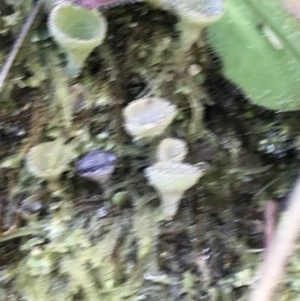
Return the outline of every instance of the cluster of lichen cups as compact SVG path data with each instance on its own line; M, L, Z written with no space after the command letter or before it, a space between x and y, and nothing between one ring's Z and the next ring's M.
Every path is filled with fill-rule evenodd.
M165 219L172 219L178 210L179 202L186 190L187 190L196 184L202 172L198 167L183 162L187 153L187 148L186 144L183 140L172 138L166 138L161 141L157 149L156 156L156 163L145 169L145 175L151 185L157 190L161 200L161 207ZM124 126L127 132L136 140L148 138L149 139L160 136L165 132L167 128L172 122L178 112L176 106L167 100L161 98L151 97L149 98L144 98L133 101L123 110ZM60 190L59 181L62 173L68 169L68 164L72 161L74 150L72 144L65 144L63 139L59 138L53 141L42 143L35 146L30 149L26 157L26 163L29 171L34 175L47 181L52 191ZM93 181L100 185L103 190L104 197L108 199L108 190L107 184L115 169L117 157L111 152L96 149L88 153L77 161L75 169L78 174L82 177Z
M103 15L95 9L90 10L74 5L69 2L61 0L47 0L45 4L50 12L48 22L48 28L50 33L58 45L62 48L66 55L67 59L67 72L69 76L76 77L80 74L85 61L91 52L104 41L107 30L107 22ZM201 40L201 33L204 28L218 20L222 15L224 11L223 4L223 0L200 1L196 0L148 0L149 3L172 12L179 16L179 21L178 26L181 33L181 42L184 50L189 50L194 43Z
M157 163L145 169L145 175L151 185L158 191L161 201L161 206L164 219L173 219L178 209L180 200L185 192L187 190L196 184L202 173L198 167L188 164L182 162L187 154L187 148L186 143L182 140L171 138L166 138L159 143L156 155ZM139 99L132 102L124 109L123 114L125 123L124 124L126 131L132 136L134 140L143 139L152 139L164 133L167 128L173 121L177 113L177 109L175 105L164 99L152 97Z
M177 212L179 204L185 192L197 183L202 174L202 170L196 166L182 162L186 154L187 150L186 145L183 149L184 141L175 139L168 138L163 140L158 147L157 155L158 161L153 165L145 169L145 175L152 186L158 191L161 201L161 207L164 219L168 220L173 219Z
M61 0L47 0L50 12L48 22L49 31L54 39L67 55L67 71L70 76L75 77L79 75L86 59L93 50L103 42L107 29L107 22L101 13L95 9L89 10L83 8ZM202 173L198 167L182 162L187 154L187 148L185 142L178 139L168 138L161 141L158 147L156 155L156 163L145 170L145 175L150 183L158 192L161 199L162 211L166 219L172 219L178 210L179 202L186 190L195 185ZM123 111L124 127L128 134L132 136L135 141L145 140L149 141L162 135L174 119L177 113L177 107L166 99L151 97L132 101ZM183 1L179 0L168 0L148 1L164 9L170 10L181 16L179 25L182 32L182 41L187 50L197 40L203 27L218 19L223 11L222 0L211 1L221 4L213 8L196 0ZM68 164L72 159L72 147L64 143L60 138L52 142L43 143L31 148L27 156L27 166L33 174L46 180L52 185L58 182L60 176L67 168ZM94 150L79 160L76 166L76 170L79 175L98 183L106 193L107 191L107 183L115 169L116 158L114 154L100 150Z
M59 138L53 141L38 144L30 149L26 157L26 164L29 171L35 176L48 182L50 190L56 193L60 192L61 186L58 184L62 173L68 169L68 165L73 158L73 154L74 150L71 144L64 144L64 140ZM78 161L76 165L76 171L80 176L96 182L104 191L104 195L108 194L106 185L111 176L114 171L116 162L116 156L112 153L100 150L97 149L88 153L80 159Z

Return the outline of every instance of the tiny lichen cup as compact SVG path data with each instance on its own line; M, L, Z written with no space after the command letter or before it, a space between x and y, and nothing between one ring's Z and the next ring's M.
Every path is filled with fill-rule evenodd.
M78 174L82 177L88 179L97 183L103 189L105 198L110 198L110 192L107 184L113 173L115 169L116 165L117 158L115 154L111 152L104 151L99 149L92 151L88 153L79 160L76 165L76 169Z
M179 162L183 161L186 156L188 151L186 142L180 139L172 138L165 138L158 145L156 157L157 157L157 161L161 161L163 162L167 161L172 162Z
M195 166L189 164L172 162L158 162L153 165L145 169L145 175L151 185L157 190L161 200L161 206L163 214L165 219L169 220L173 218L177 212L180 201L186 191L197 183L199 179L202 174L202 170Z
M80 73L86 59L93 50L103 42L107 31L107 24L105 19L99 11L95 10L88 10L69 3L63 3L54 7L51 11L48 22L48 27L50 32L54 39L64 50L67 56L67 73L73 77L77 77Z
M32 147L27 154L26 159L26 164L29 171L35 176L41 178L49 183L51 190L60 190L60 185L57 183L62 173L68 169L68 165L72 158L73 147L70 145L66 145L62 139L57 139L50 142L41 143L37 145Z
M161 135L172 122L177 114L177 110L176 106L166 99L154 97L147 98L143 98L136 100L132 101L123 111L124 122L124 126L127 132L136 140L144 138L153 138Z
M197 42L202 46L201 34L203 29L217 21L224 13L224 0L161 0L162 3L168 6L168 10L172 11L178 16L180 20L178 24L178 28L181 32L181 43L184 49L185 50L189 50L193 44Z

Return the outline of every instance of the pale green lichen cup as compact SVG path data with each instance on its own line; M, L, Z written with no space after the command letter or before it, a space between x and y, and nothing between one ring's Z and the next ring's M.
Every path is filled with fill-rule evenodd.
M201 38L201 34L203 29L217 21L224 13L224 0L159 0L162 4L168 7L167 9L173 11L179 18L178 28L181 33L181 43L185 51L189 51L193 44L198 44L198 46L203 46L204 44Z
M105 18L96 10L88 10L68 3L64 3L53 8L49 16L48 25L49 30L54 39L64 50L67 56L67 73L73 77L77 77L81 72L83 66L86 59L93 50L102 43L105 37L107 29L107 24Z

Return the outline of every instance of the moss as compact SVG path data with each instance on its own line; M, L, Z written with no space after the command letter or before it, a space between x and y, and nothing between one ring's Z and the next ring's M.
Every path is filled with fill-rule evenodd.
M237 88L220 75L220 65L208 47L194 48L186 55L179 49L180 40L175 28L176 20L173 16L140 3L104 11L109 23L106 43L92 53L80 78L72 81L60 76L65 62L64 57L45 33L46 21L42 14L36 21L11 70L5 89L1 92L0 115L0 217L5 226L11 226L23 200L32 195L38 194L43 207L36 219L22 219L18 228L7 236L0 235L0 279L2 296L14 294L29 300L119 300L123 297L128 299L167 300L244 300L250 279L262 257L263 238L262 227L262 210L265 200L274 199L284 206L283 200L290 190L298 173L299 139L299 117L297 113L275 114L252 105ZM133 144L123 129L122 109L131 101L142 96L160 96L172 100L180 111L166 136L187 140L190 147L185 161L194 164L205 161L207 169L198 185L187 193L173 222L162 222L157 211L160 204L156 193L147 183L142 170L153 164L154 159L147 145ZM111 179L112 200L104 200L100 188L74 174L74 161L60 179L63 189L60 195L54 196L44 183L33 178L23 164L24 156L32 146L62 136L75 146L74 158L99 147L114 152L118 158L116 170ZM30 7L9 4L4 11L9 21L5 26L0 16L0 61L5 58ZM74 84L82 84L86 90L85 99L88 105L78 112L68 107L64 114L62 109ZM298 255L294 255L281 300L293 300L298 292ZM119 207L113 204L121 197L127 198Z

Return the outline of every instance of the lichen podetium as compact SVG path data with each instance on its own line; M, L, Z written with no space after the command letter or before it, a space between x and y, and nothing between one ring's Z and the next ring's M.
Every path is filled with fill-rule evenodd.
M111 7L137 2L141 2L144 0L73 0L74 3L87 9L92 9L102 7Z

